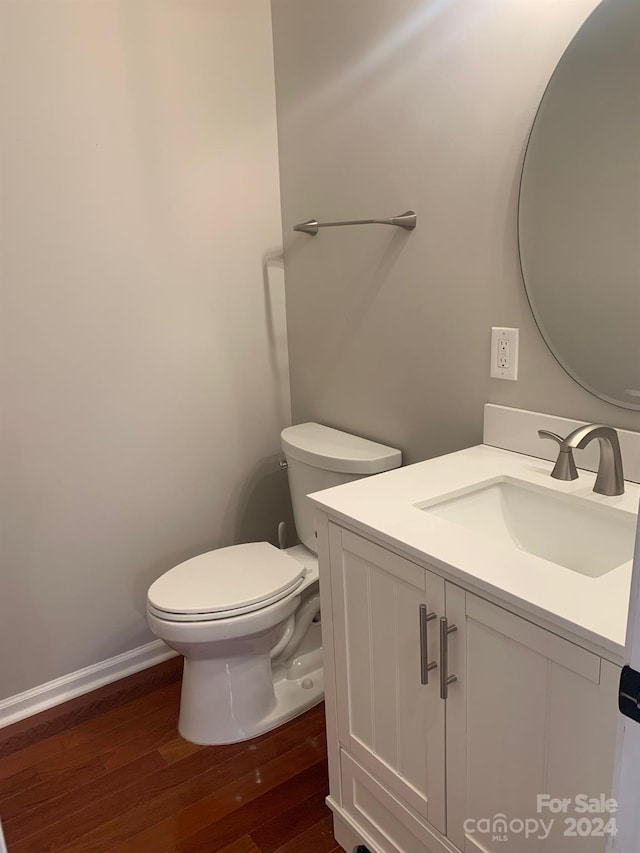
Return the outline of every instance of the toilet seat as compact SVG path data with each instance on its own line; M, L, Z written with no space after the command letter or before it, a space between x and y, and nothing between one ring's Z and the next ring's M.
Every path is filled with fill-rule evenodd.
M201 554L174 567L156 580L149 589L147 604L149 612L166 621L181 622L206 621L229 618L267 607L290 595L303 583L306 574L304 566L284 552L265 542L257 542L223 548Z

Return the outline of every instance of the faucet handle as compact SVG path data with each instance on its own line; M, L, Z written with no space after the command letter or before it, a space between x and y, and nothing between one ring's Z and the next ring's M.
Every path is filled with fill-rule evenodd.
M545 438L555 440L558 444L562 445L564 439L557 434L547 430L538 430L538 434L540 438Z
M554 467L551 476L556 479L567 481L571 481L577 479L578 475L573 455L572 448L567 446L564 439L560 436L548 430L538 430L538 434L540 438L555 440L559 446L559 453Z

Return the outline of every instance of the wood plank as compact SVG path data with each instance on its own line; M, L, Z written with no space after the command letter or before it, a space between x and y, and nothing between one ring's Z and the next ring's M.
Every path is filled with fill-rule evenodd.
M173 708L177 717L179 710L181 683L177 682L161 688L141 697L122 707L118 707L110 710L96 718L70 728L65 739L66 748L82 745L93 741L96 736L115 729L120 729L123 724L135 725L141 718L147 718L150 713L163 709L167 711L169 707Z
M180 681L182 670L182 657L176 657L107 685L0 730L0 758L9 755L66 730L70 727L102 715L109 709L121 708L138 697L146 695L167 685Z
M136 768L145 768L150 764L147 772L155 771L165 766L158 755L149 763L135 764L138 760L151 753L159 746L175 739L177 713L168 707L168 721L162 720L155 730L151 724L158 721L156 712L142 719L145 729L148 725L152 729L141 734L136 731L136 724L129 731L130 739L101 754L83 767L78 762L93 751L85 747L85 752L80 748L56 756L29 770L35 772L40 784L24 784L20 790L20 797L14 797L13 801L6 803L7 796L0 798L0 813L5 821L14 816L20 816L20 823L12 823L9 829L16 840L22 837L21 825L27 826L33 833L44 825L43 821L52 822L82 806L86 806L108 793L119 790L119 786L114 787L111 772L130 764L134 766L133 774L128 781L136 777ZM32 822L27 816L28 811L36 806L40 811ZM18 803L23 805L16 813L14 807ZM84 798L78 805L80 796Z
M311 853L332 853L336 849L340 850L333 834L332 822L334 818L330 815L303 833L279 848L275 853Z
M13 818L23 815L32 809L43 805L48 801L60 796L71 788L75 788L87 783L93 783L104 771L104 767L100 759L92 759L79 766L75 766L68 770L57 775L38 785L28 787L21 791L14 793L11 797L5 798L0 802L0 811L3 821L7 822Z
M93 803L75 814L73 823L56 824L48 828L49 840L46 850L58 850L68 845L82 851L85 844L95 843L95 849L101 849L100 838L114 825L132 825L128 834L133 834L145 828L150 824L165 817L173 799L188 796L186 792L201 787L208 791L219 772L225 773L226 764L234 761L240 751L234 744L201 751L168 767L159 752L153 753L163 764L141 785L136 781Z
M158 750L165 760L167 764L172 764L185 758L195 753L204 748L200 745L192 743L179 736L159 747Z
M186 835L205 829L211 822L212 814L221 819L254 799L263 792L267 792L276 787L290 777L326 758L326 741L323 735L317 735L265 764L261 762L257 768L191 803L180 811L176 810L163 820L158 820L157 814L147 830L133 837L129 835L116 846L115 841L120 840L121 834L131 832L127 821L114 822L115 826L109 829L106 839L103 833L81 838L77 847L63 848L64 853L82 853L87 849L117 853L138 853L142 850L150 850L165 853ZM90 848L81 845L88 840ZM101 846L94 846L99 840Z
M276 816L256 829L250 832L250 836L262 853L273 853L281 846L304 832L331 814L325 802L328 791L328 785L326 781L322 788L302 802L291 807Z
M219 853L262 853L259 849L248 836L240 838L223 848Z
M168 706L175 701L177 708L180 686L175 685L150 694L133 703L130 716L123 707L107 713L102 717L91 720L43 740L24 746L21 750L0 759L0 781L28 767L38 765L48 759L67 753L77 747L93 746L96 742L96 738L101 737L103 748L129 738L136 721L155 713L165 718L171 714ZM65 766L66 759L63 759L60 766ZM148 718L144 725L151 724Z
M62 796L50 801L37 810L20 815L4 824L4 830L11 853L34 853L41 850L55 850L55 838L64 837L66 827L72 827L71 836L76 823L76 815L85 811L115 792L130 789L135 785L140 785L145 778L166 766L163 759L157 752L153 752L117 770L113 771L72 790Z
M177 731L180 685L176 683L112 707L105 707L75 724L77 707L72 703L66 718L70 725L43 738L40 726L33 726L35 741L0 758L0 806L10 853L101 853L198 853L270 853L311 833L309 851L318 849L318 825L329 812L323 802L327 791L324 710L322 704L276 730L247 742L216 747L201 747L182 740ZM17 726L19 738L28 730L25 726ZM94 707L88 699L83 713ZM15 742L5 733L6 742Z
M24 847L17 846L11 853L31 853L58 850L84 836L95 833L99 841L102 833L121 825L118 841L140 832L159 820L250 771L255 771L262 764L301 741L308 730L323 730L323 715L312 711L286 727L254 741L249 745L245 743L208 748L168 767L159 753L153 753L156 760L162 763L162 769L155 768L145 779L145 785L140 785L138 776L131 784L127 782L100 799L92 799L87 807L79 806L72 821L60 820L31 838Z
M165 718L156 717L154 726L148 717L143 720L142 732L135 730L130 738L104 752L100 751L99 756L107 770L116 769L125 765L148 753L156 750L162 755L161 751L164 746L174 740L177 734L177 727L178 713L173 707ZM148 726L143 724L148 720Z
M162 706L129 724L124 722L115 729L97 735L82 745L67 748L36 764L36 768L43 781L58 777L62 773L80 766L90 758L101 758L106 769L113 769L140 755L139 748L151 739L156 743L158 739L157 732L159 727L163 733L163 742L175 736L175 722L176 716L172 708ZM22 753L18 753L5 760L18 759Z
M319 791L321 797L325 796L327 775L326 770L326 762L322 760L294 776L286 779L270 791L260 794L265 787L264 779L261 773L259 781L254 776L254 784L258 797L248 799L244 805L219 820L216 812L212 812L213 820L201 830L190 835L182 840L178 839L177 850L181 853L212 853L221 849L244 831L249 833L267 821L275 814L280 814L290 806L301 808L304 801L313 794Z
M159 846L172 835L164 824L168 814L173 816L195 803L229 785L239 784L240 792L257 777L262 777L264 766L296 748L303 752L311 752L318 748L318 737L322 740L321 748L325 749L323 715L314 708L306 714L284 727L268 733L250 743L229 745L237 750L231 758L199 776L187 778L182 785L157 785L158 796L154 798L145 797L135 810L112 822L112 830L118 834L118 840L122 842L161 821L162 827L159 833L153 833L154 843ZM190 765L193 759L202 760L201 753L174 766L177 770L184 765ZM188 822L189 831L193 832L200 827ZM208 812L204 826L211 821L211 812ZM293 762L290 766L290 774L297 768ZM218 755L226 747L215 747ZM242 805L241 800L235 799L235 807ZM129 849L136 850L137 840ZM176 774L168 773L167 779ZM233 797L242 796L236 792ZM298 765L297 770L304 769Z
M25 790L30 787L37 784L42 781L39 775L36 767L31 766L10 776L0 780L0 802L5 798L14 794L19 791Z

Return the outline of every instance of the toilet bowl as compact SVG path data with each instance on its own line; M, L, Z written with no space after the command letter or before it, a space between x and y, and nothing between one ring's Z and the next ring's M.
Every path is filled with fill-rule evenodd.
M277 726L321 701L324 693L321 653L316 656L315 667L305 674L298 672L295 679L287 679L286 652L287 629L303 601L316 601L314 617L319 610L317 558L309 553L304 566L300 547L291 555L265 542L259 542L219 549L199 556L175 567L153 584L148 593L147 617L151 630L170 647L185 657L178 728L183 737L198 744L219 744L245 740ZM256 574L262 572L260 591L255 590Z
M147 597L147 620L152 632L185 658L178 729L183 737L197 744L221 744L245 740L277 727L321 701L324 696L318 574L312 513L305 496L326 486L339 484L398 466L402 457L397 450L316 424L303 424L285 429L282 434L297 531L303 543L283 551L264 541L237 545L203 553L170 569L150 586Z

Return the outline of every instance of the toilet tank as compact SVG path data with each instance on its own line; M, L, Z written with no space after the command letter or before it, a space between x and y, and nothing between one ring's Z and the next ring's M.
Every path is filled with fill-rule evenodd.
M285 455L296 530L300 540L312 552L317 553L313 506L305 499L308 494L399 467L403 461L399 450L315 423L305 423L285 428L281 434L282 447Z

